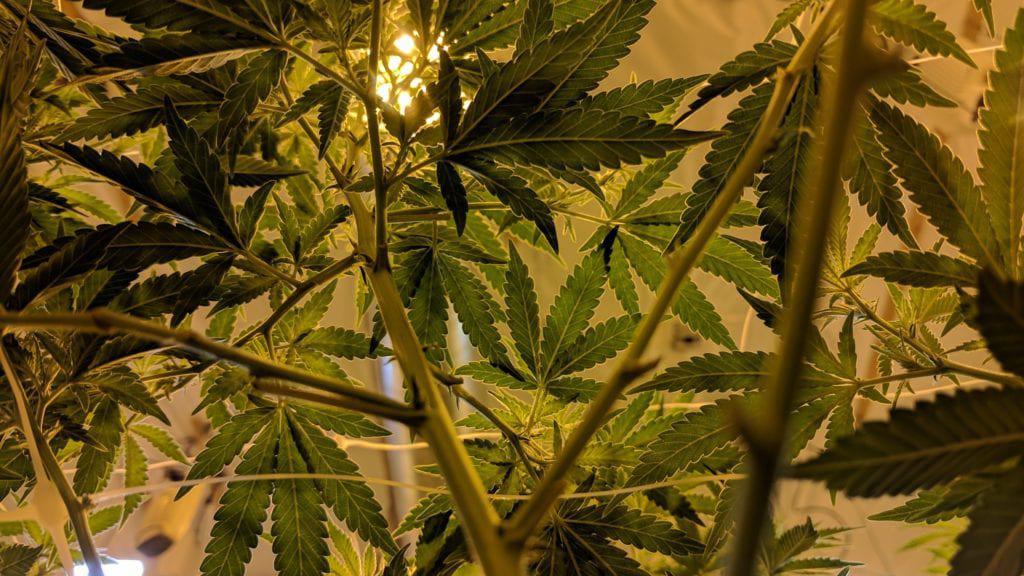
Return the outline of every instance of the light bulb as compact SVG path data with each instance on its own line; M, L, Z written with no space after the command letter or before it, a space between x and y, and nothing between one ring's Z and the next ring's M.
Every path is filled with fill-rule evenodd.
M404 54L410 54L414 51L416 46L415 40L410 34L403 34L394 41L395 48L400 52Z

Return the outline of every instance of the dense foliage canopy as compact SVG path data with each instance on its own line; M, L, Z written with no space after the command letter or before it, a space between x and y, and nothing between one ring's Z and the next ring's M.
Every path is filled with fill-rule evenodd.
M15 506L0 516L4 533L18 538L0 546L0 574L49 574L83 560L93 576L103 573L93 536L117 526L144 505L150 458L172 459L188 469L179 496L198 483L224 483L201 569L203 576L243 575L260 539L270 540L279 574L445 575L474 562L488 575L576 575L845 573L857 561L830 550L846 527L773 521L769 499L779 477L813 479L849 496L914 495L874 521L960 523L950 562L953 575L1018 575L1024 561L1024 252L1024 8L1013 22L993 22L990 0L973 0L991 30L1006 26L979 116L980 168L973 174L917 116L917 108L956 105L927 84L909 56L924 54L976 64L934 12L915 0L792 0L764 39L707 76L642 81L603 91L602 83L639 38L655 0L84 0L80 5L131 25L122 37L67 16L50 0L0 0L0 430L0 494ZM440 481L397 526L388 526L371 485L343 448L344 439L386 437L382 419L405 424L430 445L437 463L418 470ZM775 350L747 350L689 275L695 269L739 293L756 317L781 335ZM202 391L196 407L214 426L204 449L186 457L160 402L185 388ZM662 322L681 322L720 349L661 367L650 340ZM855 405L895 403L901 393L930 379L962 388L861 427ZM405 397L387 397L346 374L350 365L384 358L402 368ZM568 278L556 294L538 294L536 263L570 262ZM735 107L718 130L687 130L690 118L721 98ZM685 189L669 181L687 153L704 157L696 181ZM464 331L478 358L465 363L447 347L450 326ZM118 211L93 193L101 181L130 196L130 209ZM943 239L923 246L908 215L920 214ZM324 320L353 301L361 322L336 327ZM891 310L863 294L883 285ZM453 422L452 399L476 409ZM867 229L849 226L857 210L869 217ZM805 448L820 434L826 450L817 456ZM466 439L459 428L494 433Z

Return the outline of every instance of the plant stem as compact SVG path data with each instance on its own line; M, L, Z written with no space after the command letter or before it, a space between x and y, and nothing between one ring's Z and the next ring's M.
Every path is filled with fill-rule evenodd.
M1002 384L1006 386L1019 388L1024 386L1024 382L1018 377L1008 374L991 371L967 365L943 358L936 360L940 366L956 373L980 379Z
M764 384L764 402L757 420L742 419L740 425L749 446L751 476L741 499L733 548L726 573L731 576L748 576L752 574L762 541L762 535L785 442L788 421L801 372L815 305L835 199L839 188L844 155L859 95L869 75L874 72L870 54L863 50L864 32L868 0L845 0L846 11L836 80L824 110L825 117L822 152L813 184L798 200L796 228L801 238L791 250L790 282L788 304L781 319L780 350L774 367ZM839 5L838 0L830 7Z
M1024 380L1011 374L996 372L983 369L964 364L936 355L917 340L909 336L879 315L852 288L847 287L845 292L856 305L861 312L882 329L898 338L919 353L928 358L943 370L990 381L1013 387L1024 387Z
M376 248L373 254L374 268L390 266L388 255L387 213L388 195L387 177L385 172L382 151L377 103L375 97L363 97L367 118L367 127L375 195L375 211L374 215ZM372 9L369 53L367 61L367 93L375 96L376 90L383 20L383 0L373 0Z
M355 387L348 383L326 376L275 363L238 348L212 340L188 329L173 329L126 315L100 309L82 313L27 314L0 313L0 325L34 329L78 330L102 333L120 332L129 333L141 338L160 343L170 343L247 367L255 376L274 378L296 383L337 395L339 399L337 406L403 422L417 417L410 406L382 395Z
M513 517L507 531L511 540L521 548L546 515L564 488L566 477L623 392L634 379L652 367L651 363L642 361L642 357L664 315L675 300L679 286L696 264L717 231L775 143L775 134L795 91L799 75L813 64L818 51L828 36L829 25L836 9L833 3L819 20L788 66L780 72L772 97L750 146L726 181L712 205L692 235L680 249L670 253L668 271L659 288L656 300L643 320L633 341L619 359L608 381L588 407L581 423L570 436L558 457L547 471L533 496Z
M859 389L887 383L939 375L946 374L949 370L944 367L932 367L895 374L868 379L852 381L851 383Z
M285 273L266 262L248 250L239 250L238 253L255 268L261 271L277 278L293 286L298 286L302 283L295 278Z

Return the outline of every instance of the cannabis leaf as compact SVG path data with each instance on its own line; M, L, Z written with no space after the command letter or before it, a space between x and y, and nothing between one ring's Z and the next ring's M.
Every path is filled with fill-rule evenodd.
M843 491L852 496L875 496L885 494L901 494L947 482L963 474L975 472L1007 460L1020 450L1024 439L1021 416L1024 411L1024 394L1014 390L984 390L940 397L933 403L919 403L915 410L895 409L889 422L870 422L852 435L839 440L835 446L811 461L798 465L794 472L797 477L824 480L830 488ZM914 438L912 444L904 441L908 438ZM976 425L984 420L985 426Z
M1024 285L1018 282L1000 279L990 271L981 272L979 283L978 310L977 322L991 352L1006 369L1018 375L1024 375L1024 363L1019 355L1024 325Z
M965 254L986 263L998 262L992 230L973 178L951 151L940 143L934 134L895 107L879 102L871 107L871 118L880 131L879 138L885 149L886 156L894 165L896 175L921 211L938 230Z
M946 24L937 19L936 15L925 7L910 0L882 0L872 6L872 12L875 17L875 24L881 33L899 42L910 45L921 51L944 56L952 56L973 67L977 66L970 57L957 42L953 34L946 29Z
M1021 117L1024 112L1024 32L1024 10L1019 10L1013 27L1006 32L1001 50L997 51L995 57L996 67L989 75L989 87L984 96L985 105L979 111L979 121L982 127L979 133L979 174L982 180L981 193L989 210L994 237L1000 246L1005 246L1005 262L1008 270L1017 270L1020 265L1022 219L1024 215L1024 151L1024 132L1020 128Z
M895 283L926 288L944 286L964 287L974 285L977 279L977 270L975 266L961 260L932 252L909 251L905 252L887 252L871 256L849 269L844 275L849 276L865 274L882 278Z

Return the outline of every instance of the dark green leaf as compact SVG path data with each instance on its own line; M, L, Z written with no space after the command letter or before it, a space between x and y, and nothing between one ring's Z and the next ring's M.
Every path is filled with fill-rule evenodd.
M795 472L797 477L824 480L831 489L840 490L852 496L877 496L885 494L902 494L950 481L957 477L998 464L1017 455L1024 446L1024 392L1017 390L984 390L940 397L933 403L919 403L913 410L895 409L888 422L869 422L852 435L839 440L836 445L815 459L797 466Z

